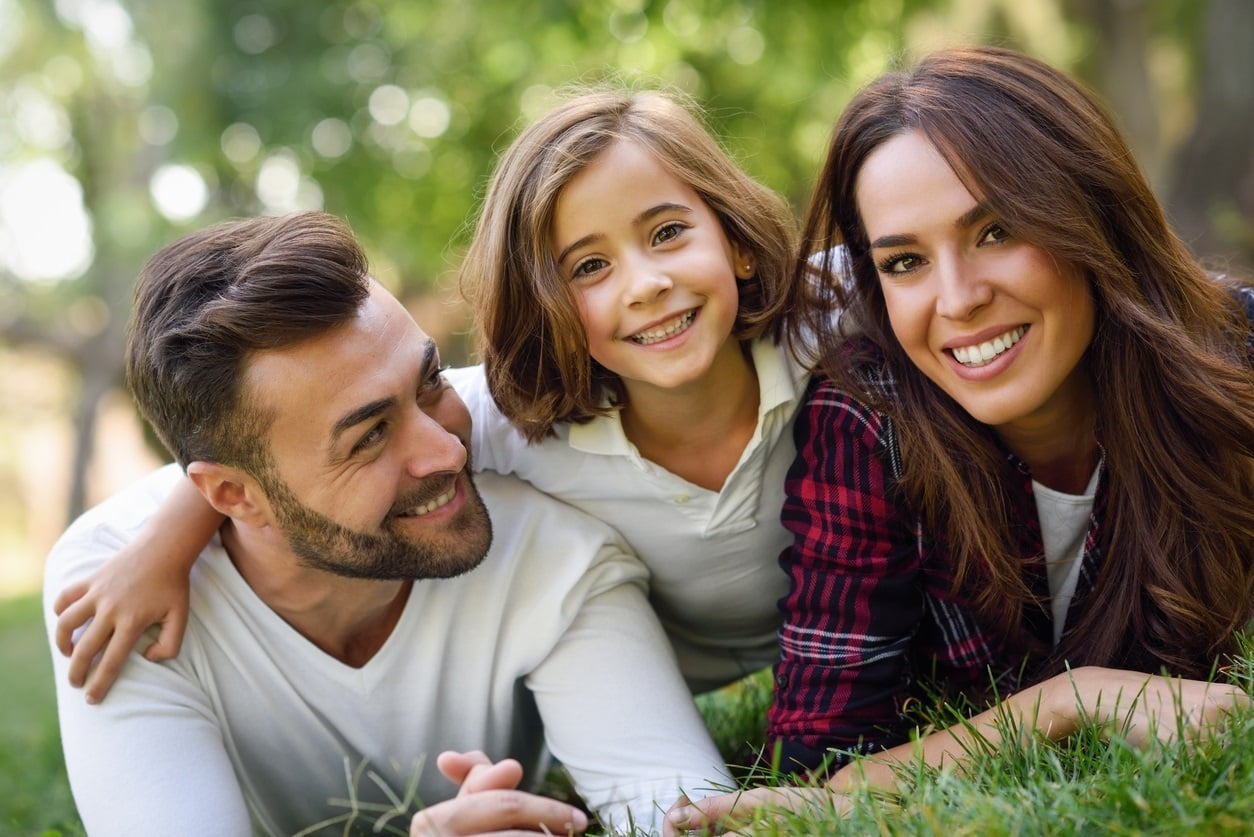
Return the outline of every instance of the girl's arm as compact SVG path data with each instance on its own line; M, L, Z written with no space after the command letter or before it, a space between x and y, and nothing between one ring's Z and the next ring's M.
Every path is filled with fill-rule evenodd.
M189 601L189 577L192 565L224 520L203 498L190 480L183 478L132 542L88 578L64 588L53 605L58 617L55 641L60 652L71 658L67 677L75 688L87 684L86 701L93 704L104 698L129 654L149 626L161 625L156 640L143 651L145 658L156 661L172 658L178 654L188 617ZM73 636L77 629L84 628L78 637Z
M1238 686L1087 666L1057 676L1019 693L967 721L852 763L835 774L824 787L761 787L676 805L667 815L666 834L671 835L701 829L722 821L750 821L758 808L801 810L807 807L839 811L849 807L843 793L858 785L894 789L900 765L922 763L938 769L964 763L972 752L998 748L1008 734L1035 735L1058 741L1091 724L1140 747L1153 740L1170 741L1180 735L1195 736L1211 732L1230 711L1250 704L1250 697Z

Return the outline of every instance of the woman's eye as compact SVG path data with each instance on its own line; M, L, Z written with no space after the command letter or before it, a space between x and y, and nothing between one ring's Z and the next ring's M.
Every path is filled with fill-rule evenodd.
M985 228L980 239L980 244L997 243L1010 239L1010 234L1001 225L994 223Z
M877 265L877 269L884 274L902 274L910 272L923 264L923 259L917 256L908 254L901 254L882 259Z
M671 222L664 225L656 231L653 237L654 246L674 239L680 235L688 226L679 222Z

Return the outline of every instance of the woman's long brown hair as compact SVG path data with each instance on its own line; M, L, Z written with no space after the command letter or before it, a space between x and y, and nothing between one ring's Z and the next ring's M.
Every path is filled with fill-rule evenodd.
M1012 640L1027 644L1022 611L1033 601L1022 576L1022 561L1041 557L1018 555L1004 485L1016 478L1012 465L975 420L912 365L892 332L854 197L861 164L886 139L912 129L926 135L966 185L1013 234L1086 273L1097 306L1097 329L1084 361L1095 385L1097 435L1105 456L1106 505L1100 531L1099 579L1049 667L1068 662L1205 675L1216 658L1235 651L1233 634L1250 619L1254 580L1254 377L1247 342L1251 327L1231 284L1207 274L1176 236L1120 134L1093 95L1064 74L1028 56L996 48L964 48L935 53L910 70L886 75L859 93L839 119L804 227L802 277L793 288L808 295L793 340L819 339L824 373L893 418L905 465L900 490L935 538L950 550L959 582L973 593L977 613ZM875 346L896 385L892 400L868 391L849 343L830 324L833 304L848 313ZM846 245L853 280L840 282L836 244Z

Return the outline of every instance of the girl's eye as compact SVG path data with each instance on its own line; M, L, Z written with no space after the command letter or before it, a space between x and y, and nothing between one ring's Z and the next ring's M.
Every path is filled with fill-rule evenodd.
M883 274L903 274L908 273L916 269L925 262L921 257L911 254L899 254L885 258L877 263L877 270Z
M993 244L1002 242L1010 238L1010 234L1001 225L996 223L992 223L983 230L980 237L980 244Z
M581 261L576 264L572 272L573 278L576 280L590 276L603 269L606 265L605 260L596 257L592 257Z
M680 235L688 226L678 221L673 221L665 224L656 231L653 237L653 244L658 245L674 239Z

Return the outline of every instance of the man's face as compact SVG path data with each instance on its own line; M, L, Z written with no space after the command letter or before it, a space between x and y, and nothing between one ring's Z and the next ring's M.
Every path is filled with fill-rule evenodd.
M292 552L310 566L350 577L384 579L451 577L473 568L483 559L491 540L490 520L470 477L469 448L470 417L463 403L442 378L435 343L419 329L400 302L375 283L370 295L353 320L315 338L281 350L258 352L245 371L245 391L274 418L268 436L273 468L257 476Z

